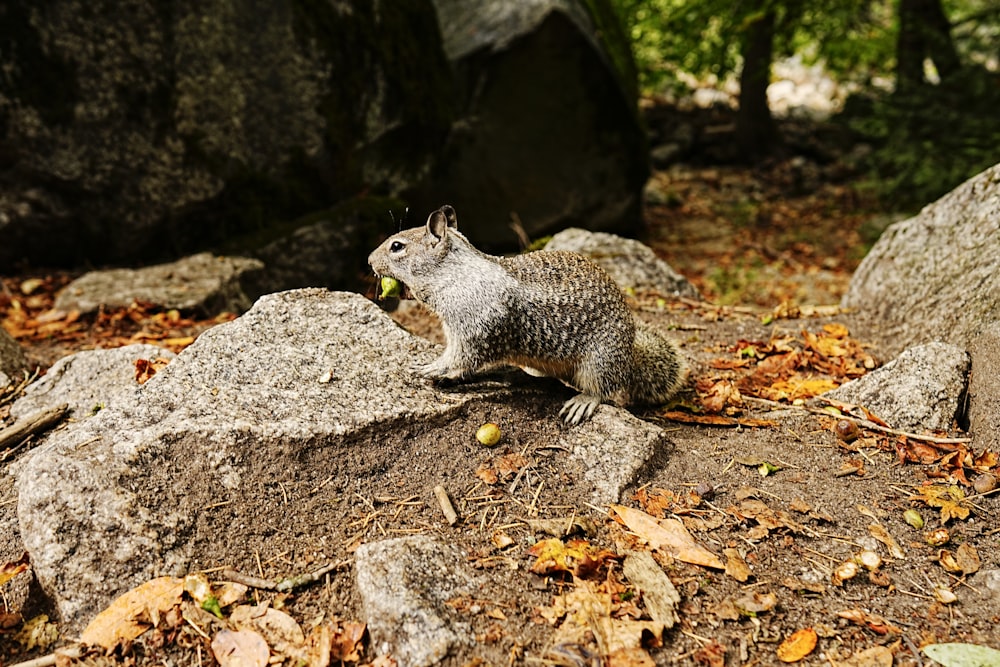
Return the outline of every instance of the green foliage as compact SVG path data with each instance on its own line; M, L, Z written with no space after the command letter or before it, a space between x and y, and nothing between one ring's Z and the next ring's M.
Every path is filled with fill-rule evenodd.
M858 134L861 140L871 143L875 148L867 163L870 185L889 207L897 210L914 209L938 198L969 178L999 161L995 146L1000 145L1000 116L995 112L1000 106L1000 75L968 66L956 80L940 86L928 85L906 97L885 94L871 97L865 111L845 113L845 120Z

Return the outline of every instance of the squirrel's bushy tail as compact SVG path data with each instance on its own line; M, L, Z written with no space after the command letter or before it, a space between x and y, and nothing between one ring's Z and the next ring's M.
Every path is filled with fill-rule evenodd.
M632 402L642 404L662 404L668 402L683 386L687 378L688 370L675 343L642 322L637 320L634 347L634 376L632 384Z

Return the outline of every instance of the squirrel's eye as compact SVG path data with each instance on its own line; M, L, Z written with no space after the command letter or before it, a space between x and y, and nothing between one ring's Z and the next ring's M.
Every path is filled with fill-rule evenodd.
M399 252L404 248L404 244L399 241L395 241L390 244L390 251L396 253L394 252Z

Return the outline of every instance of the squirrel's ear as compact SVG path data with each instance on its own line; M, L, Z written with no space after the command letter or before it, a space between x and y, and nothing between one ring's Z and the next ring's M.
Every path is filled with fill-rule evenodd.
M449 205L444 205L439 209L445 216L448 226L453 229L458 229L457 216L453 207Z
M448 221L445 213L441 210L437 210L430 214L426 223L427 232L438 240L440 240L444 238L448 228Z

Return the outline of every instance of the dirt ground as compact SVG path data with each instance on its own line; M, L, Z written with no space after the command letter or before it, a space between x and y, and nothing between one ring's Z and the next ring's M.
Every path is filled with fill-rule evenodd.
M471 566L500 582L477 598L451 601L472 628L472 645L445 665L778 665L777 650L794 632L812 628L819 642L800 665L930 665L918 649L928 643L954 641L1000 646L1000 599L981 584L975 571L948 572L949 555L976 553L979 571L1000 568L996 495L988 494L955 503L971 511L966 518L948 517L920 492L927 484L950 486L945 454L902 463L900 436L862 429L860 438L848 443L833 434L838 418L808 412L804 405L731 398L719 414L721 425L696 424L707 389L728 378L736 383L753 369L738 364L748 343L762 349L774 340L804 341L803 329L821 336L825 325L842 324L857 341L849 315L824 310L824 317L761 319L776 309L787 314L790 300L802 306L832 304L840 297L863 249L860 228L872 215L839 186L827 186L779 206L754 174L714 169L657 175L657 187L671 195L648 211L651 244L714 301L740 304L736 309L644 298L636 302L640 316L677 338L692 367L692 385L667 417L656 411L635 412L669 431L672 448L656 457L622 503L659 517L679 517L697 541L729 563L725 572L654 554L680 594L679 622L658 641L646 635L643 650L603 663L598 638L585 632L571 641L559 640L572 611L555 609L584 580L606 592L608 616L616 621L646 619L647 609L622 576L620 560L608 554L643 546L602 508L590 506L582 472L557 443L564 427L555 414L572 392L552 381L511 374L476 385L485 397L466 408L462 420L422 426L398 425L366 442L316 448L313 454L355 474L313 479L292 474L256 491L254 517L234 517L223 508L206 512L199 526L199 541L237 541L246 547L243 563L199 562L212 578L225 565L269 580L310 571L332 561L343 564L314 584L290 594L255 590L250 596L287 611L306 629L324 619L359 620L359 599L352 585L351 554L362 542L427 531L466 549ZM212 665L207 619L200 634L184 623L162 625L111 656L113 661L146 665ZM542 575L530 572L537 559L527 550L546 536L528 520L590 518L590 529L575 535L598 553L593 571ZM50 363L68 344L56 339L23 341L34 358ZM496 422L504 436L497 447L483 447L470 434L469 424ZM430 489L446 484L462 520L449 527ZM315 524L289 528L281 523L288 502L314 509ZM45 652L21 650L11 632L0 634L5 666ZM839 581L836 574L863 552L876 552L882 563ZM410 308L403 322L418 334L436 335L433 320ZM348 664L367 664L379 657L363 641ZM9 275L4 282L10 292L26 277ZM920 529L910 526L912 508L925 522ZM195 334L210 323L190 323L184 331ZM747 191L765 191L748 205ZM92 655L86 660L106 664L109 659Z

